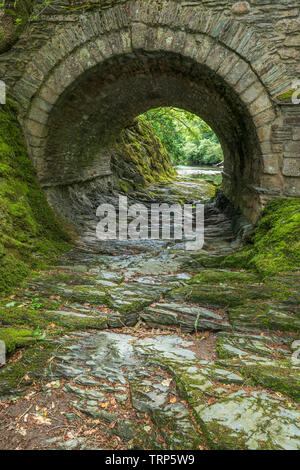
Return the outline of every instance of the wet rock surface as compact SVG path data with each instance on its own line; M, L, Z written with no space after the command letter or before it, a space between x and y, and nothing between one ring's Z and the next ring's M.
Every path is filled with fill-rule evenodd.
M50 271L31 280L16 304L39 297L42 306L38 317L47 324L58 324L67 329L64 335L49 340L53 347L51 360L42 376L49 383L58 383L59 391L68 403L68 412L62 413L72 428L71 435L61 431L43 433L39 440L41 448L86 449L118 448L125 449L300 449L299 400L300 367L293 360L299 325L299 272L262 282L255 274L200 265L196 276L194 260L196 256L216 257L234 250L230 221L211 204L206 207L206 232L204 249L197 253L182 250L182 242L138 241L100 243L93 235L92 221L82 239L82 245L69 253ZM2 369L0 373L0 392L6 395L8 390ZM82 432L84 426L99 433ZM48 391L43 387L40 393L46 399ZM74 426L79 419L81 428Z

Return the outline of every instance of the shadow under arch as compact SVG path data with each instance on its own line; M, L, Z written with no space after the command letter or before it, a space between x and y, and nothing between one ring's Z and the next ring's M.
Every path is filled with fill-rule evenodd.
M222 146L225 160L223 183L223 191L238 209L252 222L257 221L261 208L261 199L258 191L263 171L264 148L268 148L268 132L276 116L272 101L261 82L248 63L238 55L204 36L197 50L194 36L186 35L183 49L179 54L173 31L171 45L162 50L148 43L145 51L142 44L134 45L133 39L124 45L122 33L114 34L114 48L110 36L87 42L76 48L50 70L47 76L35 81L35 91L31 90L29 104L22 114L21 119L28 145L30 155L37 170L38 177L48 195L61 188L83 183L99 180L99 192L103 186L103 178L110 175L111 145L123 128L129 125L136 116L154 107L169 106L185 109L205 120L215 132ZM109 53L106 50L106 40L110 45Z

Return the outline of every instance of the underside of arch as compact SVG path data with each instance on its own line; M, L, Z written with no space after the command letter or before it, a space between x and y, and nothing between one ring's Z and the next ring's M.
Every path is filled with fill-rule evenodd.
M46 73L37 72L37 62L29 64L23 82L28 83L28 73L32 76L31 85L22 96L24 105L24 95L27 105L23 106L22 122L32 158L42 185L49 194L75 184L99 180L100 189L104 178L110 174L110 159L113 143L123 128L131 124L136 116L155 106L174 106L186 109L204 119L216 133L222 145L225 157L223 189L227 197L252 221L256 220L261 208L261 200L257 189L261 184L265 155L269 148L270 127L276 118L274 107L268 93L250 65L237 54L206 35L195 36L165 28L134 24L131 32L127 29L91 40L82 38L82 44L73 48ZM16 90L21 89L18 83Z

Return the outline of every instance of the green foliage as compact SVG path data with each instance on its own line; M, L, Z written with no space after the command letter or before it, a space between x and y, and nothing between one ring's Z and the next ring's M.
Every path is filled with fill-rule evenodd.
M195 165L210 165L224 161L223 153L219 142L213 130L203 121L197 116L186 111L171 107L153 109L141 116L145 120L151 124L155 133L159 138L167 150L174 164Z
M17 40L19 36L24 29L26 25L31 18L31 14L34 2L34 0L4 0L0 2L0 52L3 52L9 49Z
M0 108L0 293L21 282L24 277L28 275L30 269L37 267L57 256L60 252L69 248L70 239L57 219L47 203L46 197L42 192L36 179L34 170L26 152L25 143L16 118L17 111L15 105L10 101Z

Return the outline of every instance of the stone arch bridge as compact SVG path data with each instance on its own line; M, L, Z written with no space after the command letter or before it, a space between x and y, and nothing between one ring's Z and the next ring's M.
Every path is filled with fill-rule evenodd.
M49 6L38 11L12 48L0 56L1 78L7 83L10 94L19 102L20 112L19 118L26 138L29 153L41 184L50 199L55 200L60 191L92 183L102 185L110 178L110 148L114 137L138 115L153 107L170 105L186 109L202 117L215 131L223 147L225 158L223 189L226 195L247 218L254 222L267 201L279 196L300 197L300 106L292 97L296 98L295 88L300 86L300 6L298 0L252 0L247 2L200 0L129 0L71 4L67 1L53 0Z

